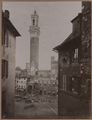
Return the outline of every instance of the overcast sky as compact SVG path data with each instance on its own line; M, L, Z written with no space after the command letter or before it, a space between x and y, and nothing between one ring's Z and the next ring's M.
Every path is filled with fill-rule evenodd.
M33 14L34 10L36 10L38 15L39 15L39 20L40 34L39 41L40 45L39 52L39 68L42 69L50 69L50 66L51 56L55 55L56 57L57 55L57 53L53 52L52 49L63 41L72 31L72 24L70 21L75 17L76 17L79 12L81 12L81 2L3 2L3 7L4 11L6 9L10 11L10 19L17 29L21 35L21 37L17 38L16 41L16 66L20 66L21 68L25 68L26 64L26 62L29 62L30 60L30 38L29 27L31 24L31 14Z

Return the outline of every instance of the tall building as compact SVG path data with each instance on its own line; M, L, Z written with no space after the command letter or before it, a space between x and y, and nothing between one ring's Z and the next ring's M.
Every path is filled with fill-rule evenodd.
M2 45L1 49L2 53L2 71L1 69L2 73L2 83L1 81L2 85L2 117L9 118L14 117L14 102L15 86L15 61L16 45L16 37L19 37L20 35L16 28L15 27L12 23L9 18L10 15L8 10L4 10L6 11L2 13Z
M27 77L30 77L31 75L30 63L26 63L26 65Z
M30 63L31 71L32 75L35 75L36 71L38 71L39 67L39 41L40 29L38 25L39 16L37 15L36 11L33 12L35 13L31 15L31 25L29 30L30 34Z
M71 118L71 116L75 118L89 118L91 114L90 111L91 113L90 105L91 107L91 2L85 1L87 2L82 2L82 12L77 15L71 22L72 22L73 28L72 33L65 39L63 43L62 43L56 47L54 49L58 51L59 58L58 65L59 63L58 74L58 105L58 111L60 116Z
M51 56L51 80L55 81L53 82L57 81L58 73L58 61L54 59L56 58L53 56Z

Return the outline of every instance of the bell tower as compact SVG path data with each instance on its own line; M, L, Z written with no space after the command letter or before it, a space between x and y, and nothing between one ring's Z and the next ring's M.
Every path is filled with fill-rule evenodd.
M40 29L38 25L39 16L38 16L36 11L34 11L34 12L31 16L31 25L29 30L30 34L30 66L32 75L36 75L34 74L38 71L39 67L39 41Z

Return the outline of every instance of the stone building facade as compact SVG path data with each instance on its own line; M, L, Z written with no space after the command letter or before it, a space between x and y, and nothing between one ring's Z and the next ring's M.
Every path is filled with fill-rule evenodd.
M19 78L17 77L15 81L15 94L20 96L24 96L25 93L26 95L27 89L27 78L22 77L24 78Z
M15 93L16 95L23 96L25 93L26 95L27 87L27 79L28 81L27 69L21 69L20 67L16 67L15 74L16 72L15 77Z
M75 118L84 118L89 116L91 111L90 107L91 97L91 2L82 2L82 12L80 13L71 21L73 25L73 29L71 34L65 39L63 43L62 43L53 49L58 51L59 58L58 65L59 63L58 76L59 81L58 88L58 108L59 116L67 118L67 117L70 118L74 117Z
M1 72L2 70L2 83L1 81L2 87L2 116L5 117L14 117L14 101L15 85L15 56L16 50L15 52L16 48L16 37L19 37L20 35L19 33L12 23L9 18L9 12L8 10L4 10L6 11L2 13L2 61L1 65L2 69Z

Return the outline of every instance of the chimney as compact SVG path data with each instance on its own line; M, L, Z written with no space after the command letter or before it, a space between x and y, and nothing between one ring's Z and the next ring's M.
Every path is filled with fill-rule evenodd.
M7 10L5 10L4 15L5 18L9 19L9 11Z

